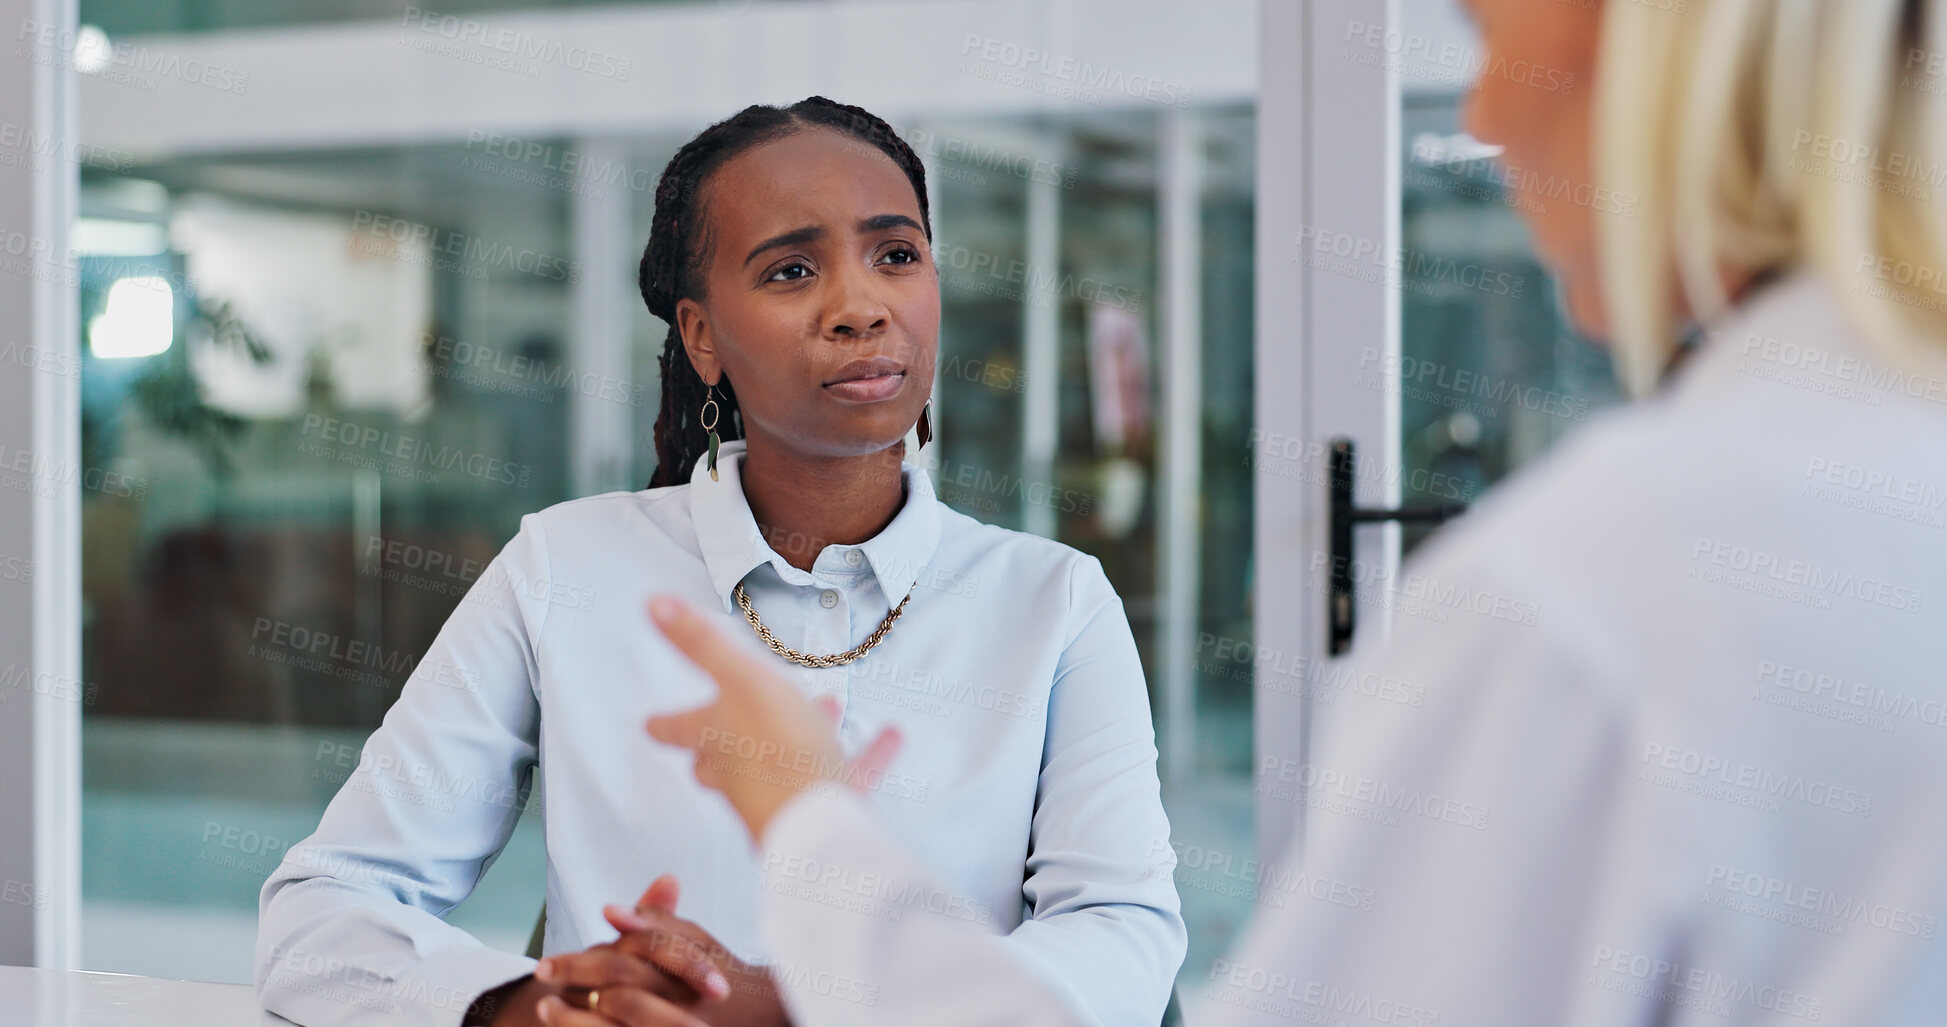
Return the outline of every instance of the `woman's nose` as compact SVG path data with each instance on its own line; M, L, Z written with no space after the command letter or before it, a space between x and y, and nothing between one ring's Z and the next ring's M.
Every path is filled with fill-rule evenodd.
M858 336L876 333L884 329L889 319L889 309L876 295L874 278L869 271L848 269L835 272L827 277L829 296L823 319L823 329L827 336Z

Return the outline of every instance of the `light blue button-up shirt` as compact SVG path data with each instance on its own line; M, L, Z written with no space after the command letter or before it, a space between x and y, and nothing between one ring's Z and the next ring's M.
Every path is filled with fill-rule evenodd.
M544 812L548 854L546 952L577 951L615 936L600 914L603 903L632 901L659 873L675 873L684 885L683 911L744 959L766 961L758 926L759 890L806 880L833 887L824 867L764 867L727 803L695 782L689 756L646 737L644 718L708 702L715 687L660 637L643 613L649 595L674 591L722 618L722 629L760 644L731 597L741 581L764 622L785 644L807 653L836 653L860 644L910 590L906 611L877 649L848 667L814 670L777 661L809 691L837 697L848 748L897 723L906 743L885 776L866 782L868 800L896 838L939 869L946 891L904 892L873 878L839 883L856 901L894 916L915 903L1005 936L1106 1025L1158 1023L1185 949L1143 672L1122 606L1096 560L1056 542L979 523L940 504L924 470L905 465L906 503L885 530L859 545L826 545L810 572L791 566L765 542L740 485L741 442L724 446L718 482L697 470L688 485L584 498L529 515L443 627L312 836L293 848L262 889L255 978L266 1008L307 1025L354 1023L380 1011L396 1023L455 1024L474 996L531 972L530 959L490 949L441 918L464 899L510 835L531 782Z

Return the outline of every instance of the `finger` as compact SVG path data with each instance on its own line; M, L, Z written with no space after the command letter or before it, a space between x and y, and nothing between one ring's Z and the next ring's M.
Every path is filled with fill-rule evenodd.
M760 699L771 694L779 687L789 688L775 682L772 669L757 660L680 599L672 595L660 595L650 602L650 614L659 629L680 652L715 679L727 698Z
M620 988L612 991L604 988L600 996L600 1012L614 1021L633 1027L706 1027L705 1022L686 1010L662 997L630 988Z
M680 892L680 886L675 874L663 874L654 880L636 904L635 908L640 911L650 907L673 913L676 908Z
M629 988L605 989L599 994L599 1011L574 1008L557 996L547 996L536 1006L542 1021L548 1027L615 1027L619 1023L631 1027L708 1027L704 1023L668 1002ZM650 1005L648 998L661 1003L660 1007Z
M903 738L898 729L890 726L881 730L851 762L855 772L850 779L862 783L870 777L883 773L896 755L902 744Z
M680 713L656 715L648 719L646 726L649 734L659 741L694 751L702 745L705 732L718 717L719 703L713 703Z
M727 998L731 990L726 976L719 964L703 946L693 939L683 935L671 924L664 922L643 931L633 932L618 939L617 944L633 956L646 960L663 974L681 983L700 997L714 999Z
M616 904L608 904L603 909L604 917L612 927L622 934L650 929L653 925L638 910Z
M840 703L834 695L828 693L817 696L813 701L815 705L829 720L832 725L836 726L842 718L842 711Z
M537 965L534 976L543 982L568 987L599 988L611 986L631 986L666 994L679 999L686 999L692 990L687 983L677 980L651 961L613 946L605 945L580 952L550 956Z

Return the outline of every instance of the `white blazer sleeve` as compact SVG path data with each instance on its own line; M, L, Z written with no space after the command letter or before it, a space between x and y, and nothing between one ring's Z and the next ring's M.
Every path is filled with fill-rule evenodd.
M1380 650L1354 653L1348 669L1425 695L1423 708L1345 693L1319 712L1306 761L1259 760L1258 788L1298 804L1302 828L1279 862L1262 869L1257 916L1236 948L1188 993L1190 1022L1200 1027L1343 1022L1439 1027L1479 1024L1655 1023L1655 1003L1590 986L1592 962L1605 947L1628 946L1654 932L1637 921L1667 908L1661 882L1631 878L1656 862L1644 855L1665 832L1642 820L1629 785L1628 719L1605 694L1597 632L1577 632L1561 604L1542 601L1521 581L1448 565L1418 571L1488 600L1438 616L1403 616ZM1526 615L1554 619L1543 630Z
M889 1027L924 1024L934 1027L1093 1027L1099 1023L1080 1003L1079 995L1022 948L950 913L930 911L928 902L901 903L899 908L846 899L861 892L882 894L912 890L945 898L952 890L894 842L861 799L839 787L795 798L775 815L763 838L761 923L772 958L771 972L795 1027Z
M530 514L438 633L326 811L316 832L291 850L262 888L255 960L257 990L266 1008L308 1027L377 1022L446 1027L456 1024L477 995L531 972L532 960L491 949L441 919L467 896L510 836L520 813L537 755L536 645L546 613L548 566L542 525Z

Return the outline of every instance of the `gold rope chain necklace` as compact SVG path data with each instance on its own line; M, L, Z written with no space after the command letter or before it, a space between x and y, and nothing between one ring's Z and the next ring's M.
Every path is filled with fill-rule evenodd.
M741 582L732 589L737 602L749 622L772 651L791 662L812 668L828 668L846 665L858 660L881 642L901 615L912 596L911 591L891 610L868 638L861 644L842 653L826 655L806 654L785 645L762 622Z

